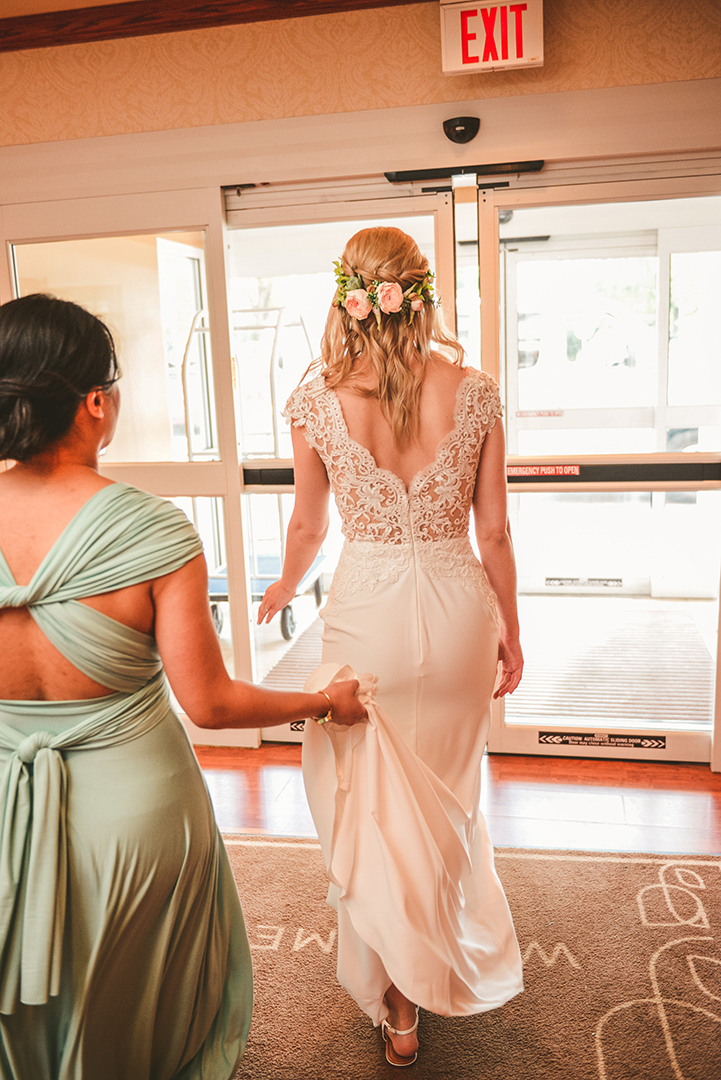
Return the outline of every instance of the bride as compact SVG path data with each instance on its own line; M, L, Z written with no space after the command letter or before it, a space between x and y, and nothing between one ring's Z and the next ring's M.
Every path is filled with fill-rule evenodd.
M288 402L294 447L296 494L281 579L267 590L258 615L262 623L288 604L326 535L331 489L342 519L345 542L324 612L323 660L378 676L378 695L362 733L305 725L304 773L339 918L338 979L384 1034L387 1061L396 1066L411 1065L417 1056L418 1006L443 1015L468 1015L499 1007L522 989L520 953L480 809L480 765L489 729L491 699L512 692L520 681L523 663L517 622L515 561L507 525L504 440L498 387L487 374L463 366L462 345L442 329L427 263L412 238L395 228L370 228L353 235L336 267L337 286L314 376L295 391ZM468 533L471 507L480 560L473 554Z

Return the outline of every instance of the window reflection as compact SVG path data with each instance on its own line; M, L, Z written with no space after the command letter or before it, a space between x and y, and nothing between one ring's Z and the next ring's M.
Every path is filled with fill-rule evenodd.
M42 291L83 305L106 322L114 335L123 374L121 385L122 408L115 438L104 456L104 462L218 460L204 269L204 237L202 232L171 233L97 238L16 245L13 249L20 296Z
M518 312L517 335L519 406L525 410L617 407L649 405L655 401L657 353L655 328L657 261L653 257L547 260L519 263L517 279Z
M692 405L698 403L721 404L721 365L719 361L721 322L719 316L719 287L721 283L721 251L671 253L669 339L669 403L673 405Z
M721 274L721 197L520 208L499 212L504 326L502 346L507 394L509 450L514 455L718 451L721 434L721 368L717 362L718 284ZM692 443L686 436L692 429L697 435Z

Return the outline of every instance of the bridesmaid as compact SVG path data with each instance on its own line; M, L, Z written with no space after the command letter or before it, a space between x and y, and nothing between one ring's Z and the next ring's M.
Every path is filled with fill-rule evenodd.
M121 405L113 339L104 324L77 305L37 294L0 306L0 458L18 462L0 475L0 783L0 1075L12 1080L231 1080L243 1052L253 1005L249 948L235 884L198 765L183 728L170 707L165 677L192 721L204 728L260 727L311 717L351 726L366 719L353 681L338 682L315 693L276 693L227 677L207 600L207 572L199 538L183 514L169 502L99 476L97 455L112 439Z

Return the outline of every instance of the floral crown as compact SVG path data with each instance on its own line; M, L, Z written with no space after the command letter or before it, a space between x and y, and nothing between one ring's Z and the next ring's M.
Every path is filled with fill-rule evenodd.
M372 311L380 328L381 323L381 313L389 315L403 315L407 318L408 326L412 324L414 315L424 309L425 303L434 306L433 273L428 271L422 280L404 291L399 283L374 280L366 290L361 277L356 274L348 275L344 273L341 261L337 260L333 263L337 289L333 304L344 308L349 315L360 321L365 320Z

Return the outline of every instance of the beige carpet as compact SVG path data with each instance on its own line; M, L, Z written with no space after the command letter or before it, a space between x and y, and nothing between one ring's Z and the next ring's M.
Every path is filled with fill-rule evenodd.
M421 1012L421 1056L405 1075L416 1080L708 1080L721 1078L721 857L678 857L498 850L496 863L512 908L525 961L526 991L502 1009L478 1017L445 1019ZM237 1078L247 1080L355 1080L399 1075L385 1063L379 1034L335 981L335 914L325 905L324 871L316 842L235 837L226 838L248 924L255 965L256 1007L248 1049Z

